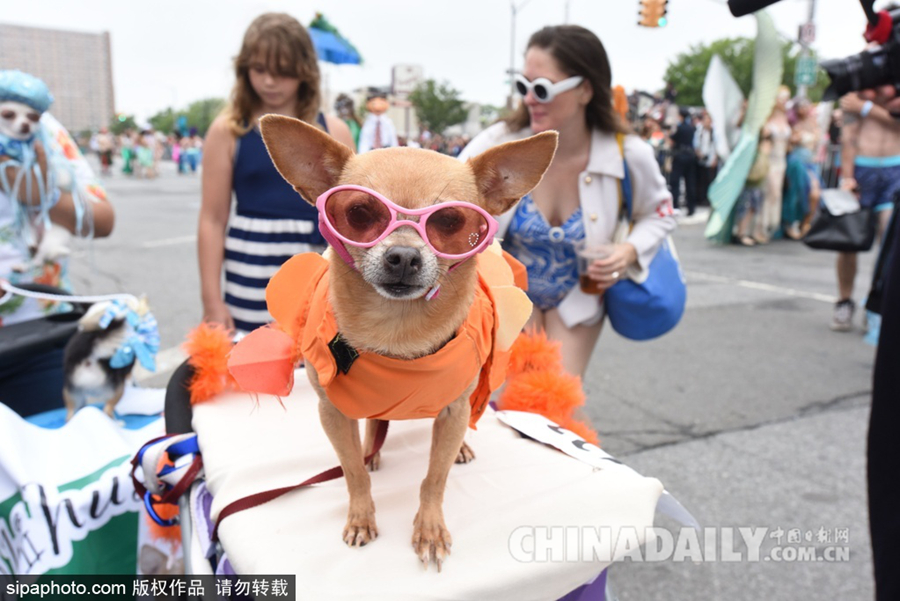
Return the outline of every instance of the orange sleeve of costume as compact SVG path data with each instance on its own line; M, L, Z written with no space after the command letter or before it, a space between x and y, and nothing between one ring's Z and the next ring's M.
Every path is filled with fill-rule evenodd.
M528 282L527 271L524 265L506 251L502 251L503 258L504 258L512 271L515 285L524 291L528 291Z
M293 373L294 365L293 354L294 342L286 333L266 325L255 330L242 339L232 350L228 360L228 369L240 387L245 391L283 396L289 395L293 387Z
M322 277L326 277L328 264L326 258L314 253L304 253L293 257L284 263L271 279L266 289L267 308L280 329L287 333L294 342L293 358L296 363L300 358L299 345L309 312L315 289Z
M276 323L253 331L238 343L231 352L228 362L228 369L241 388L246 391L271 394L281 396L289 394L293 386L293 368L300 357L299 346L314 290L321 279L327 272L327 262L320 254L306 253L290 258L271 279L266 289L267 306Z

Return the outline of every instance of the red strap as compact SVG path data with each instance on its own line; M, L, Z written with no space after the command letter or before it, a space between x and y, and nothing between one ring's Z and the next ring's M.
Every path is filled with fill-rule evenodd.
M146 494L147 490L143 483L137 479L136 472L140 465L141 453L137 453L130 462L132 466L131 473L130 473L133 485L139 496L142 497ZM174 435L162 435L164 436L157 437L147 442L142 448L146 448L156 442L169 438Z
M177 504L180 496L186 492L196 478L203 466L202 457L199 455L195 455L190 467L174 487L167 491L156 500L154 498L154 504Z
M341 467L337 466L314 476L298 484L253 494L230 503L220 512L211 536L212 541L217 542L219 525L227 517L235 513L261 505L282 496L287 493L300 488L340 478L344 475ZM372 452L364 458L364 465L367 465L382 446L385 440L389 422L381 420L378 425Z
M864 37L868 42L874 42L880 44L886 43L890 37L892 29L892 19L890 15L887 11L878 11L878 23L873 27L871 24L867 25Z

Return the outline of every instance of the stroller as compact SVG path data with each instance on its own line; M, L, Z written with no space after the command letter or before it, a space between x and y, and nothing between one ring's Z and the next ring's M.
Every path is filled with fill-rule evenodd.
M0 561L0 575L37 576L44 574L89 574L134 573L147 540L139 532L141 505L128 490L128 460L146 439L164 432L161 416L163 391L127 385L114 420L95 407L87 407L68 421L62 406L61 383L53 407L38 407L25 387L19 406L0 404L0 529L7 533ZM16 365L50 356L61 362L62 349L77 330L79 318L85 313L89 299L71 297L72 310L0 328L0 364L15 369ZM60 290L45 286L29 285L16 288L28 293L62 295Z
M298 369L293 392L283 399L229 392L191 407L187 385L194 373L189 360L177 369L167 387L165 414L167 437L149 442L133 461L148 510L162 524L180 523L186 574L234 576L296 574L298 598L481 599L587 600L606 599L606 568L616 559L615 538L626 529L642 544L658 509L688 523L693 520L654 478L645 478L600 450L538 415L490 409L466 439L478 457L474 463L454 466L447 484L443 511L454 538L454 553L440 574L424 570L408 547L420 478L425 472L431 438L430 420L394 422L381 450L381 468L371 476L381 535L373 544L349 550L339 536L346 516L345 483L321 478L323 469L336 464L336 456L318 422L317 396ZM156 514L160 501L178 505L178 516L167 520ZM295 486L305 478L316 486ZM246 506L246 510L233 511L234 504ZM290 489L280 496L267 493ZM169 465L157 468L166 457Z

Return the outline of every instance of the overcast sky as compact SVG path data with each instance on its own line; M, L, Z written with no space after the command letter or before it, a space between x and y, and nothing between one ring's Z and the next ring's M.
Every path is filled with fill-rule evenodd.
M502 106L508 92L506 70L510 67L511 11L509 0L240 0L162 0L134 3L123 0L42 0L34 2L8 0L0 17L3 23L93 32L110 31L117 110L146 118L167 107L183 108L196 99L227 96L233 80L231 61L238 50L244 30L256 15L270 11L289 12L306 26L319 10L363 53L365 66L322 65L332 91L347 91L366 85L388 86L392 65L406 63L423 65L426 77L449 81L468 100ZM669 0L669 25L662 29L645 29L636 25L639 0L515 0L520 9L516 23L515 64L520 69L527 36L544 25L564 23L568 4L568 21L592 29L604 43L612 63L613 83L652 91L660 88L668 60L693 45L727 37L756 35L753 17L733 18L723 0ZM816 16L817 38L814 47L822 58L841 57L861 50L863 42L861 35L865 22L858 0L817 0ZM783 0L769 9L780 32L794 39L809 12L809 0Z

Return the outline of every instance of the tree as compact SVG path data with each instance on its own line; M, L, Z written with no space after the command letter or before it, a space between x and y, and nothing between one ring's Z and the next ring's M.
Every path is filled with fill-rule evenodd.
M179 115L170 107L149 118L148 121L153 128L157 131L165 133L173 132L175 129L176 120Z
M430 79L419 84L409 96L409 100L413 105L419 122L433 133L442 134L450 126L464 122L468 115L463 102L459 97L459 91L451 87L447 81L437 84L434 80Z
M177 111L170 107L163 110L148 119L155 130L165 133L175 132L180 118L184 117L186 121L186 128L190 130L195 128L201 136L205 135L212 122L222 109L225 103L224 99L218 98L212 98L192 102L187 109Z
M205 135L215 117L220 113L225 104L225 100L221 98L208 98L191 103L188 107L185 113L187 117L187 124L189 128L196 128L202 137Z
M109 126L110 131L115 135L119 135L127 129L138 130L139 128L133 115L118 114L113 116Z
M674 60L670 61L665 74L665 81L673 84L678 93L677 102L682 105L699 106L703 105L702 90L704 81L712 56L718 54L726 65L745 96L749 95L752 85L752 75L755 41L747 38L729 38L715 41L707 45L703 44L692 46L688 52L677 55ZM791 89L792 94L796 93L794 82L794 75L799 54L797 47L792 42L784 42L782 49L784 69L782 82ZM828 77L820 67L816 85L808 89L808 97L815 102L819 101L828 82Z
M498 120L503 114L506 108L490 105L481 105L479 118L482 128L485 128Z

